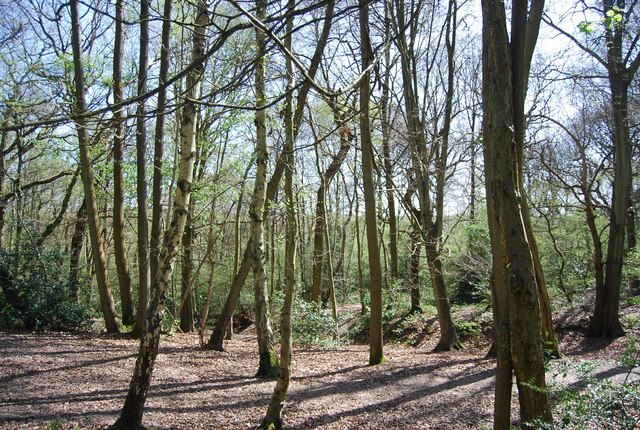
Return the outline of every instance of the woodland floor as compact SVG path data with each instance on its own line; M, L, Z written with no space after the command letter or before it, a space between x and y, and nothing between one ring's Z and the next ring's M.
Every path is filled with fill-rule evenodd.
M367 366L368 350L367 345L346 345L334 350L318 349L295 349L292 382L285 414L286 427L292 429L478 429L489 428L492 414L492 394L495 368L493 360L484 359L486 345L466 346L464 350L447 353L430 353L434 341L427 340L419 346L385 345L385 354L389 363L373 367ZM82 428L105 428L115 420L123 403L136 356L138 343L131 339L94 334L42 333L33 334L0 332L0 429ZM161 429L254 429L262 418L275 383L254 378L257 360L255 337L248 331L227 342L225 352L206 351L198 347L198 335L184 334L163 337L143 420L146 427ZM599 365L596 376L624 378L630 370L616 364L615 359L626 345L627 337L610 342L585 338L578 332L562 332L562 347L568 361L594 360Z

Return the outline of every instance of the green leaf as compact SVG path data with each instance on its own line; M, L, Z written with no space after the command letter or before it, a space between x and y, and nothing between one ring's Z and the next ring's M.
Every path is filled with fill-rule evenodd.
M578 26L579 30L587 34L592 34L595 28L595 23L591 21L583 21L578 24Z

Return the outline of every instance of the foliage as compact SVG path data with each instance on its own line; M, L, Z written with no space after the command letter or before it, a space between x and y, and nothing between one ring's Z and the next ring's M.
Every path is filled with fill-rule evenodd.
M475 321L455 321L454 324L457 334L462 338L476 336L482 333L482 329L479 323Z
M84 306L74 302L70 299L71 291L68 279L67 265L64 253L55 248L39 249L29 244L23 245L19 253L0 253L0 264L8 272L11 282L10 286L11 292L4 285L0 298L0 326L13 328L22 327L30 329L76 329L86 326L89 316L89 311ZM14 300L10 300L7 293L13 293Z
M296 300L294 304L293 313L292 338L294 343L304 346L315 346L328 347L335 346L337 342L337 325L329 309L323 308L317 303L300 300Z
M462 242L464 247L460 254L452 258L453 279L451 297L452 303L479 303L490 299L489 275L491 267L491 255L488 228L484 222L472 222L464 227Z
M577 366L565 364L559 367L556 374L565 377L571 373L578 374L578 383L565 387L555 387L551 385L551 391L556 401L555 423L536 422L534 427L547 430L568 429L614 429L629 430L638 428L640 424L640 387L637 382L628 382L628 376L633 368L638 365L638 352L636 340L632 340L620 358L620 364L630 369L626 379L621 383L617 383L610 379L597 379L594 373L596 366L591 362L584 362Z

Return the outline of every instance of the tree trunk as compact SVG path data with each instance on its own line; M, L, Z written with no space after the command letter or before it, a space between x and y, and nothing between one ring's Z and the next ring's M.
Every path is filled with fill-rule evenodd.
M182 239L182 247L183 251L181 269L181 286L180 327L181 331L185 333L195 331L194 312L194 307L192 285L191 279L193 264L192 252L193 230L193 220L192 215L194 212L194 197L190 199L189 213L186 222L185 228Z
M255 324L258 341L259 357L259 365L256 377L277 377L279 361L275 348L269 317L269 312L267 282L264 264L265 259L264 246L264 208L266 200L268 154L267 145L265 84L266 72L266 35L256 28L256 44L257 50L254 64L255 72L256 111L255 115L256 133L255 153L256 171L254 190L250 208L251 228L251 254L254 279L255 311ZM260 20L265 20L267 4L266 0L256 0L256 17Z
M151 284L153 285L157 273L158 259L161 239L162 207L162 195L164 136L165 108L166 104L167 90L164 86L167 80L170 62L170 46L171 24L172 0L165 0L164 4L160 54L160 67L158 83L160 87L158 94L154 142L153 178L152 191L152 215L150 249L150 276Z
M86 106L84 74L82 58L82 50L80 21L78 7L78 0L71 0L72 47L74 60L74 75L75 97L74 112L77 116L75 120L79 146L81 172L85 196L88 221L89 233L102 311L106 328L108 333L118 333L118 327L113 299L108 277L106 257L100 232L101 228L93 183L94 179L89 152L89 138L86 119L82 116L87 110Z
M515 85L526 85L526 78L521 74L525 55L524 33L526 28L527 2L523 0L514 0L512 12L512 49L511 53L507 30L504 3L494 0L483 0L483 123L487 192L487 205L494 263L494 311L498 360L498 378L496 389L496 411L494 428L508 429L510 424L507 420L510 403L503 403L510 397L506 392L511 376L508 370L511 366L516 376L519 394L521 419L524 423L539 419L551 422L551 411L546 386L542 350L539 339L541 331L537 284L533 259L522 217L522 195L519 188L518 175L518 161L514 111L520 105L514 100L521 92L521 88L513 90ZM505 72L516 76L511 80L504 77ZM506 347L511 359L509 364ZM509 329L508 336L503 330Z
M422 242L420 231L414 228L410 234L411 240L410 277L409 275L409 280L411 296L411 304L410 313L418 313L422 311L420 303L420 258Z
M113 140L114 186L113 225L114 252L121 299L123 324L130 325L134 323L134 316L131 280L125 246L124 226L125 222L124 215L124 182L122 164L125 137L124 110L121 109L114 111L114 136ZM117 0L116 4L114 53L113 62L113 78L114 104L122 103L123 95L122 68L122 54L124 47L124 37L122 25L124 10L124 4L122 0Z
M280 369L274 391L265 417L260 428L270 429L274 427L278 429L282 429L282 414L290 383L292 347L292 308L295 295L296 273L295 267L297 239L297 221L295 196L293 190L293 183L295 172L294 138L293 123L293 100L294 76L292 60L287 56L287 85L288 93L285 104L285 146L284 151L285 161L285 205L286 209L285 268L285 293L281 317L281 334ZM293 20L291 16L287 23L286 47L291 51L293 27ZM295 0L288 0L288 9L293 11Z
M373 168L373 160L374 156L371 132L369 104L370 98L370 72L366 71L370 66L373 60L373 55L370 41L368 4L362 1L359 4L359 23L360 31L362 68L365 72L359 86L360 90L360 128L362 155L362 167L365 209L365 216L370 277L370 302L369 365L384 363L382 328L382 276L379 245L378 240L377 222Z
M326 191L330 186L333 179L338 171L341 167L348 153L350 146L350 134L348 125L344 119L339 107L334 100L331 103L334 114L336 125L338 127L340 138L340 147L338 152L333 156L330 164L324 173L317 171L321 178L321 183L317 193L317 198L314 231L314 254L312 278L312 301L317 302L320 298L322 294L323 263L325 256L324 244L327 231L326 200ZM316 157L320 156L316 145ZM318 170L320 168L320 160L317 159Z
M136 116L136 158L137 224L138 233L137 238L138 264L138 293L137 320L134 329L134 335L138 336L142 335L150 295L149 288L149 234L147 212L146 150L145 107L145 100L140 100L137 105ZM150 0L140 0L140 38L137 91L139 96L146 92L146 86L148 63L149 30L148 25Z
M193 67L188 74L182 116L180 135L180 153L179 172L175 194L172 220L165 234L161 251L157 276L154 281L153 296L146 316L144 334L141 339L139 352L126 400L119 418L114 425L113 429L140 429L146 396L158 351L166 298L171 279L173 264L176 258L187 217L192 184L196 146L196 133L198 118L198 102L201 91L201 84L205 69L206 29L209 23L207 3L200 0L197 5L197 14L193 34Z
M636 217L633 202L631 202L628 214L627 223L627 254L632 253L636 251L637 244L636 225ZM640 294L640 279L637 275L633 274L629 282L629 290L632 295L636 295Z

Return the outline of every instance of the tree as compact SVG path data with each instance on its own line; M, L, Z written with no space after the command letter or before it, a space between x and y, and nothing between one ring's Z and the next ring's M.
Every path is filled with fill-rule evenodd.
M122 307L122 319L125 326L134 323L134 314L132 296L131 280L126 253L124 231L124 181L122 168L125 133L124 114L123 109L116 109L114 113L113 161L114 165L113 174L114 193L113 220L114 250ZM122 68L122 53L124 49L123 19L124 5L122 0L117 0L115 7L115 31L113 65L113 82L114 104L122 103L123 95Z
M287 75L287 92L284 115L285 125L285 144L283 156L285 156L285 197L286 215L285 276L285 292L281 317L281 338L280 367L275 389L261 427L267 429L271 428L282 429L282 413L290 382L292 346L292 310L294 298L296 279L296 263L297 229L296 204L293 187L295 175L294 137L293 120L294 111L293 106L294 72L291 58L287 57L286 63ZM292 47L293 16L287 19L287 34L285 42L287 48L291 53ZM295 0L288 0L288 6L289 12L294 9Z
M535 47L537 31L532 31L539 23L543 1L533 1L532 11L539 7L540 14L530 13L528 22L527 0L512 1L511 42L509 38L504 4L496 0L482 0L483 29L483 139L488 218L493 258L492 288L494 323L497 351L497 365L494 410L494 429L510 429L510 422L512 373L515 373L519 394L521 418L524 423L539 419L551 421L551 411L546 386L542 350L539 339L541 331L540 316L535 270L531 250L522 216L522 194L519 190L518 172L517 139L514 125L517 120L514 111L523 105L516 100L525 93L527 82L525 62Z
M256 174L253 195L249 211L251 220L251 255L254 278L255 312L256 319L255 323L258 340L259 357L258 377L275 377L279 364L278 357L273 344L273 336L270 324L265 268L264 263L264 222L263 213L266 200L268 152L267 145L265 80L266 76L266 53L267 49L266 36L260 29L256 29L256 56L254 64L255 70L256 112L255 116L256 134L255 152ZM260 20L265 20L267 4L265 0L256 0L256 17Z
M100 296L101 306L107 332L112 333L118 333L118 326L116 320L115 308L108 278L106 256L104 250L95 192L93 185L94 177L91 158L89 154L89 147L90 141L87 122L83 116L87 110L85 98L85 85L82 52L81 32L78 1L72 0L71 4L72 46L73 53L75 98L74 110L80 157L81 173L85 196L88 225L93 258L96 272L96 279Z
M137 310L138 316L134 330L134 334L138 336L142 335L144 328L144 321L148 307L149 295L149 235L147 211L146 150L147 146L145 120L145 99L141 98L138 102L136 108L136 178L137 210L137 227L138 231L137 240L138 262L138 305ZM149 37L149 0L140 0L140 39L138 65L137 91L139 97L147 92L147 80Z
M369 6L363 1L359 2L359 24L361 48L360 52L361 56L363 75L359 83L360 97L360 138L362 150L362 168L365 210L365 217L368 251L370 278L370 304L369 353L369 365L384 363L382 329L382 275L378 237L377 220L373 171L373 160L374 156L371 132L369 102L370 104L370 74L369 69L373 61L373 54L370 41L369 24Z
M583 3L585 10L597 10L601 14L603 26L597 28L604 31L604 37L596 39L600 45L593 47L581 41L549 20L545 20L548 24L571 40L585 53L592 58L606 70L611 100L613 129L612 138L614 157L614 174L612 200L609 218L609 234L605 264L605 278L603 286L596 290L596 299L593 314L590 321L589 334L596 337L613 338L620 336L624 333L619 317L620 292L624 259L625 226L627 222L631 198L631 143L629 127L629 88L640 66L640 53L636 49L638 41L637 31L629 31L632 17L637 16L634 6L627 10L626 0L603 0L592 5ZM587 34L592 34L596 28L595 23L587 20L580 23L578 27ZM600 48L606 51L606 56L600 55Z

